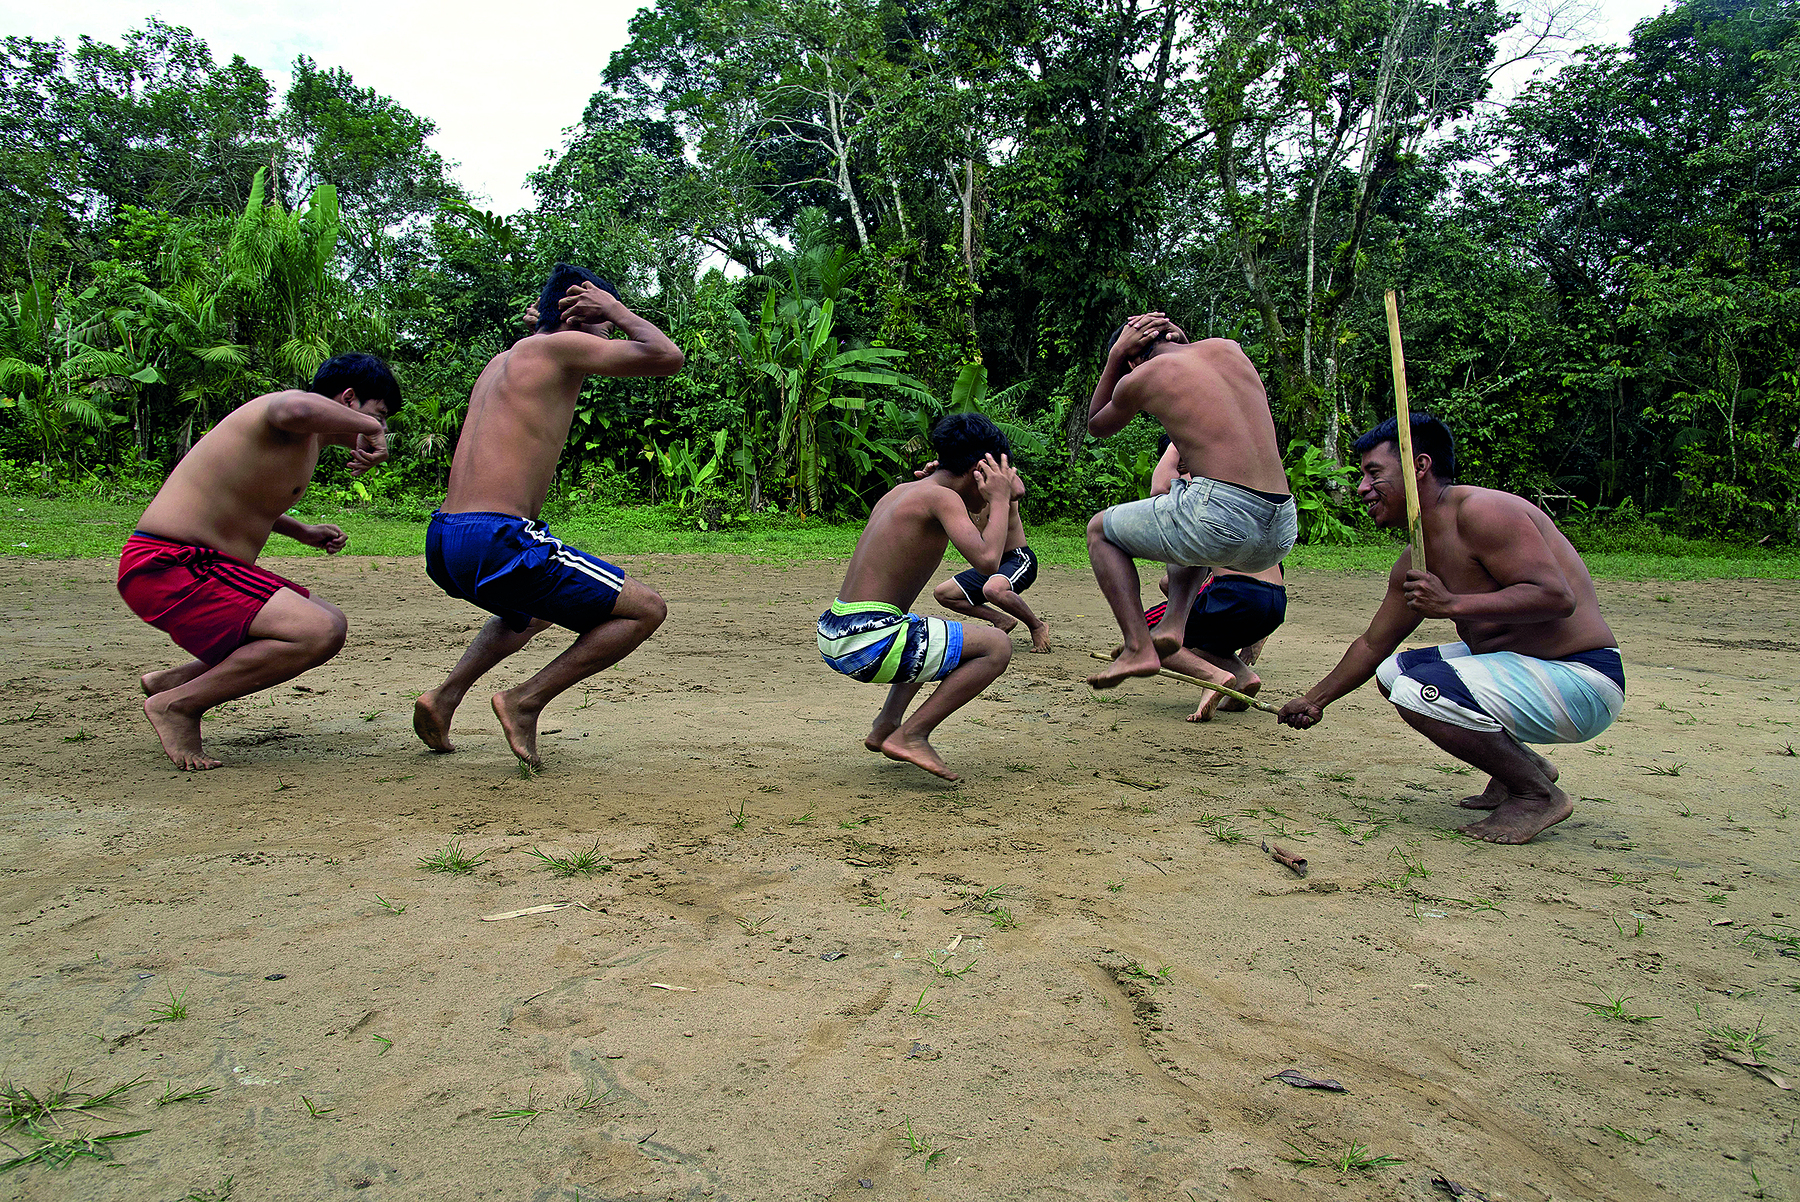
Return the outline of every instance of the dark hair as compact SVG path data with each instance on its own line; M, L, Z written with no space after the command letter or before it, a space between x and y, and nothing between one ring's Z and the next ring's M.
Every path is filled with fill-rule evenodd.
M940 419L930 431L929 440L938 460L939 468L958 475L968 471L985 455L1000 456L1011 452L1008 437L988 418L978 413L959 412L949 414Z
M1453 483L1456 477L1456 466L1454 436L1444 424L1429 413L1415 412L1409 416L1414 456L1422 454L1430 457L1432 475L1442 481ZM1398 444L1398 424L1396 418L1389 418L1363 434L1353 445L1353 451L1360 456L1386 443Z
M1103 353L1104 356L1109 357L1112 349L1127 327L1126 323L1122 323L1115 328L1107 339Z
M559 329L562 323L559 301L566 295L569 288L584 282L592 284L615 297L619 297L617 289L608 281L583 268L557 262L553 268L543 288L538 303L538 332L550 332Z
M398 384L387 364L381 358L365 353L346 353L327 360L316 372L309 391L328 397L335 397L346 388L353 389L357 397L364 401L379 399L385 402L390 416L399 410L403 401Z

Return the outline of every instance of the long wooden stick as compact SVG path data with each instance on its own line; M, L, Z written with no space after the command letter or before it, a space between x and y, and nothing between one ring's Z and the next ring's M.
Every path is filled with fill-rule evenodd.
M1404 358L1395 291L1390 289L1386 291L1385 302L1390 342L1392 369L1396 394L1397 438L1402 469L1412 570L1427 571L1425 549L1411 432Z
M1233 699L1241 701L1258 710L1273 714L1279 714L1279 708L1245 693L1166 668L1160 668L1158 674L1203 688L1215 691ZM1093 658L1110 662L1115 658L1099 650L1090 650L1089 654Z

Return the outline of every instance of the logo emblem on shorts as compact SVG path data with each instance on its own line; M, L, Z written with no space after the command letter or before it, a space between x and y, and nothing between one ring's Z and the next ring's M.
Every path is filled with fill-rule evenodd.
M1434 702L1439 699L1440 693L1439 689L1435 685L1427 684L1421 687L1421 697L1428 702Z

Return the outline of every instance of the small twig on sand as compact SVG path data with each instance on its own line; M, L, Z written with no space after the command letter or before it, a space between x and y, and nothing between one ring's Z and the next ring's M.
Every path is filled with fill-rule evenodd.
M1279 863L1288 868L1303 878L1308 875L1309 868L1306 858L1281 848L1278 844L1272 845L1264 841L1261 848L1267 852Z

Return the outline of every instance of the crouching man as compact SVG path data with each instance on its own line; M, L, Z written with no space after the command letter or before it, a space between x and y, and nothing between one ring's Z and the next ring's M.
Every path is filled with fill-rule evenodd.
M143 708L169 758L182 770L213 769L222 764L202 751L200 721L207 709L286 681L332 658L342 647L347 629L340 609L254 563L272 532L335 554L346 545L346 535L334 525L307 525L285 515L308 486L324 445L351 447L353 476L388 459L384 422L401 404L398 385L385 363L372 355L347 353L320 366L309 391L293 390L258 397L240 406L214 426L177 464L122 549L117 587L128 608L196 658L184 665L142 675Z
M1558 769L1525 744L1584 742L1608 728L1623 706L1625 683L1617 640L1601 616L1590 574L1574 548L1540 509L1514 494L1457 484L1451 432L1433 417L1412 414L1413 465L1401 465L1394 419L1377 426L1355 442L1363 473L1357 491L1379 527L1406 527L1403 470L1415 472L1430 571L1413 570L1409 548L1391 570L1387 593L1366 632L1351 644L1336 668L1304 695L1281 708L1279 721L1302 730L1321 722L1325 707L1373 677L1404 720L1436 746L1491 776L1485 790L1460 804L1492 813L1458 829L1494 843L1522 844L1571 815L1572 801L1557 787ZM1398 645L1426 618L1448 618L1456 624L1460 642L1395 655Z

